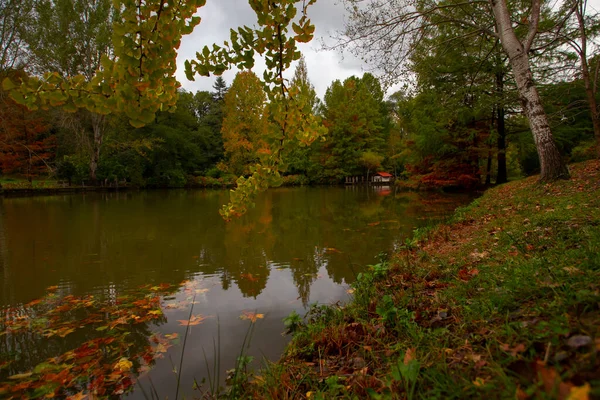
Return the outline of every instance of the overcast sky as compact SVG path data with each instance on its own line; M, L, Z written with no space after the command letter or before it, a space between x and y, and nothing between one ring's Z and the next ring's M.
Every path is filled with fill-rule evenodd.
M349 54L342 55L339 51L321 51L321 38L332 43L330 37L334 31L343 29L344 23L344 7L338 0L321 0L309 7L309 16L316 27L315 39L307 44L299 44L300 49L305 56L310 80L315 87L318 95L322 98L328 86L336 79L342 80L353 75L361 76L367 69L361 61ZM251 27L256 25L256 17L247 0L208 0L206 6L201 8L199 14L202 18L201 24L197 26L192 34L184 37L179 52L177 77L187 91L210 90L215 79L197 76L193 82L188 81L185 76L183 64L185 60L194 58L196 52L201 50L205 45L220 44L229 39L229 29L247 25ZM222 74L229 86L238 70L236 68ZM264 69L264 63L258 60L253 71L261 76ZM292 78L295 64L287 72L287 77Z
M343 30L345 18L345 10L340 0L319 0L313 5L309 7L309 16L316 27L315 39L307 44L298 44L306 59L309 77L317 92L318 96L322 99L327 87L336 79L342 80L353 75L360 76L370 68L360 60L350 54L332 50L330 51L321 50L323 40L329 44L333 44L332 33ZM229 29L245 25L252 27L256 25L256 17L249 5L247 0L208 0L206 5L200 9L199 14L202 18L200 25L196 27L193 33L183 38L179 53L177 77L187 91L207 90L211 92L215 77L208 78L197 76L194 82L189 82L185 76L183 64L186 59L194 59L196 51L201 51L205 45L220 44L229 39ZM229 86L238 70L236 69L224 72L223 76ZM588 0L588 8L600 11L600 0ZM253 70L261 77L264 69L264 63L258 60ZM286 77L291 78L296 65L292 66L287 72ZM392 94L398 86L388 89L387 94Z

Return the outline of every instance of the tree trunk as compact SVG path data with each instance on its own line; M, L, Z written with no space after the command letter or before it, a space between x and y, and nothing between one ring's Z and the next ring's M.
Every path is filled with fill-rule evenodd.
M519 41L513 29L508 9L505 0L490 0L496 22L501 43L508 56L516 81L524 111L528 119L538 154L541 166L540 181L553 181L559 179L568 179L570 175L554 141L547 117L542 105L541 99L534 83L527 53L537 30L537 21L539 17L539 0L532 0L532 8L530 22L530 31L525 45Z
M91 117L93 136L93 143L91 155L90 160L90 180L93 186L97 185L97 170L99 162L101 149L103 141L103 137L105 126L105 117L106 116L94 113L91 113Z
M491 184L491 178L492 158L492 152L491 147L489 151L488 150L487 167L486 176L485 185L488 186Z
M592 83L587 56L587 36L583 14L585 10L583 3L579 3L575 9L576 16L578 20L581 44L580 48L576 50L580 58L581 63L582 77L584 84L592 119L595 138L596 138L596 150L598 158L600 158L600 114L596 99L596 82Z
M505 111L503 102L504 76L504 72L496 72L496 91L498 96L499 102L497 105L497 116L496 125L498 138L497 139L497 169L496 184L507 183L506 143Z

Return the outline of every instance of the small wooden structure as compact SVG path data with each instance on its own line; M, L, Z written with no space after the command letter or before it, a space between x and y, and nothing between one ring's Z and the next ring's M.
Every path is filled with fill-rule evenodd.
M377 172L370 176L369 177L369 181L365 176L361 176L345 177L345 184L349 185L364 184L390 184L393 180L393 175L389 173L385 172Z
M391 182L393 178L393 175L389 173L385 172L378 172L373 175L372 181L375 182L380 183L384 183Z

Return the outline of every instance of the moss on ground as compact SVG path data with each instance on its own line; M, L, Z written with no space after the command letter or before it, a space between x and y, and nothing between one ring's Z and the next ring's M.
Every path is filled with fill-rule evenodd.
M458 210L451 221L427 231L420 231L388 262L371 267L369 272L361 274L354 285L354 300L345 306L313 307L304 321L287 321L295 336L281 361L267 366L244 387L246 397L282 399L293 398L382 398L591 399L600 397L600 161L591 161L571 166L572 180L540 185L534 177L493 188L469 206Z

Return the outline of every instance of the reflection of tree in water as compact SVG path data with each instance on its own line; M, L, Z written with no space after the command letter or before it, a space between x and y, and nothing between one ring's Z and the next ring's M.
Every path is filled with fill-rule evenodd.
M166 322L161 305L161 296L173 293L177 288L169 284L161 287L146 287L113 297L113 293L105 293L103 299L89 295L81 297L57 294L58 288L50 288L46 296L32 302L1 310L0 317L0 393L17 397L32 398L57 396L61 397L88 392L101 396L122 394L132 386L134 377L147 370L170 345L168 340L152 332L151 326Z

